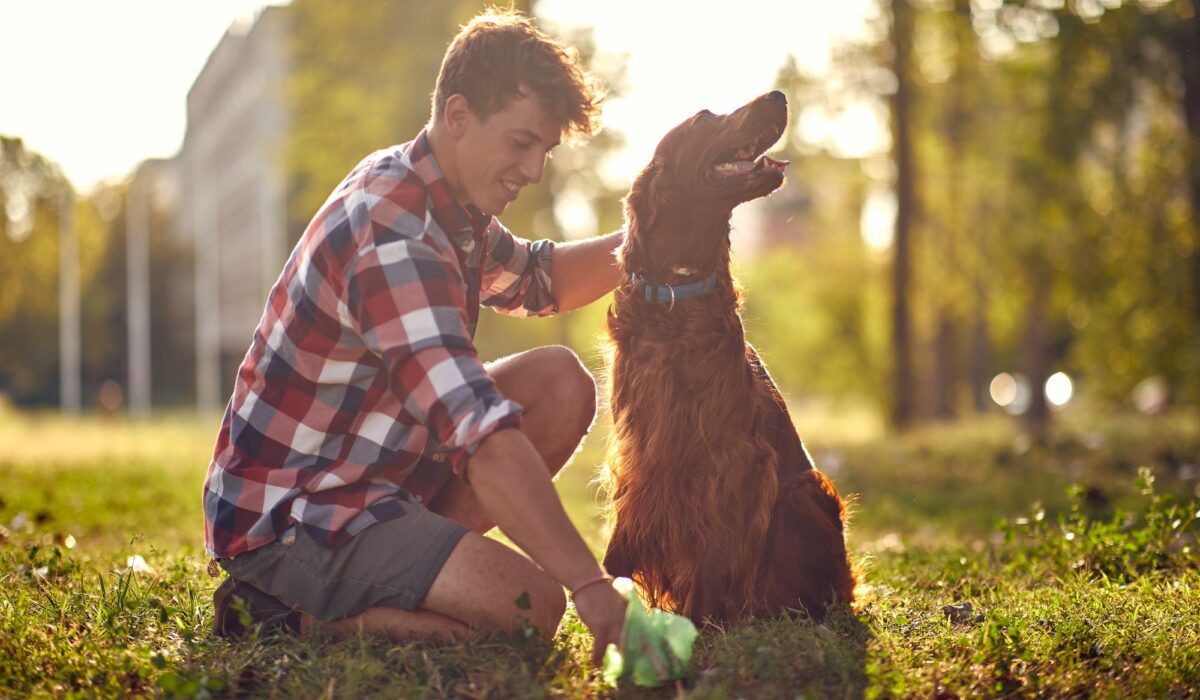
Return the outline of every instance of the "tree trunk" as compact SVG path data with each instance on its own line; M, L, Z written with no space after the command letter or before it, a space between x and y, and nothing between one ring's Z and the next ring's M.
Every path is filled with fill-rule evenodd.
M955 0L952 21L955 50L955 69L949 88L949 101L946 119L946 132L949 145L948 180L947 186L948 224L942 228L944 269L957 282L963 267L958 255L957 239L965 234L963 181L967 174L963 164L968 123L968 103L966 93L970 77L969 73L974 47L970 0ZM933 410L935 418L944 420L956 417L956 396L962 369L959 361L960 311L954 299L958 288L955 284L949 298L941 294L936 301L938 321L935 339L934 396Z
M1200 15L1194 14L1184 22L1182 41L1178 45L1183 87L1183 109L1188 135L1187 172L1192 214L1193 239L1189 258L1192 292L1193 342L1196 353L1200 356ZM1194 377L1192 389L1198 394L1191 397L1195 403L1200 404L1200 387L1196 386Z
M947 420L955 418L955 397L959 367L958 356L958 326L956 320L944 306L939 312L940 316L935 337L934 348L933 388L934 392L933 408L934 418L941 420Z
M1047 308L1049 301L1050 278L1046 271L1035 265L1031 268L1033 291L1029 303L1023 353L1024 372L1029 383L1029 405L1024 415L1025 426L1040 440L1047 434L1050 415L1044 389L1053 361L1051 342L1050 323Z
M974 411L981 413L989 409L990 392L989 387L990 382L991 344L990 334L986 320L987 307L986 296L980 284L976 290L975 316L971 344L970 377L970 390Z
M913 420L914 402L911 349L911 324L909 307L911 230L914 218L915 195L914 168L910 129L912 91L910 64L913 30L913 13L908 0L892 0L892 21L893 67L897 80L897 88L892 100L893 147L897 173L896 192L898 204L893 245L892 325L893 387L890 419L894 428L907 428Z

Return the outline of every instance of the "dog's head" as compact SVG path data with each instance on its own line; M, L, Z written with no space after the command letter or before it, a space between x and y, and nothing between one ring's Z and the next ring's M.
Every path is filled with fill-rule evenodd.
M710 262L716 252L727 245L729 215L738 204L767 195L782 186L786 164L762 155L783 135L787 121L787 104L784 94L776 90L759 97L728 115L716 115L705 109L672 129L660 142L650 163L637 177L626 200L627 233L634 248L647 259L669 264L676 269Z

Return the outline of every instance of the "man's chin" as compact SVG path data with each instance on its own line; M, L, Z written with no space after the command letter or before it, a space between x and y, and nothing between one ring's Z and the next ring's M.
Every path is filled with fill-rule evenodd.
M495 202L488 204L477 205L477 207L484 214L492 216L500 216L507 207L510 202L505 201L501 202Z

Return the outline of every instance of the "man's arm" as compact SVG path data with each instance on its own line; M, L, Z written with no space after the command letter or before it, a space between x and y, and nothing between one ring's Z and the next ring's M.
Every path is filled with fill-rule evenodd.
M551 291L560 312L570 311L591 303L611 291L619 283L621 270L616 258L616 251L623 241L623 230L585 240L557 244L553 251L551 273Z
M486 515L552 577L572 591L605 574L565 512L541 457L523 433L513 428L489 434L469 461L468 473L475 495ZM575 597L577 611L593 633L595 640L594 654L596 662L609 643L618 643L624 618L625 600L609 585L587 585Z

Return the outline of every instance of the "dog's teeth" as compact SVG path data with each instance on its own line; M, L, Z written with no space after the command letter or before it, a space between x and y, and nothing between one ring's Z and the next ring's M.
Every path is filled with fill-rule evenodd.
M728 176L741 174L753 169L754 165L751 161L740 160L735 162L720 163L713 167L717 174L724 176Z

